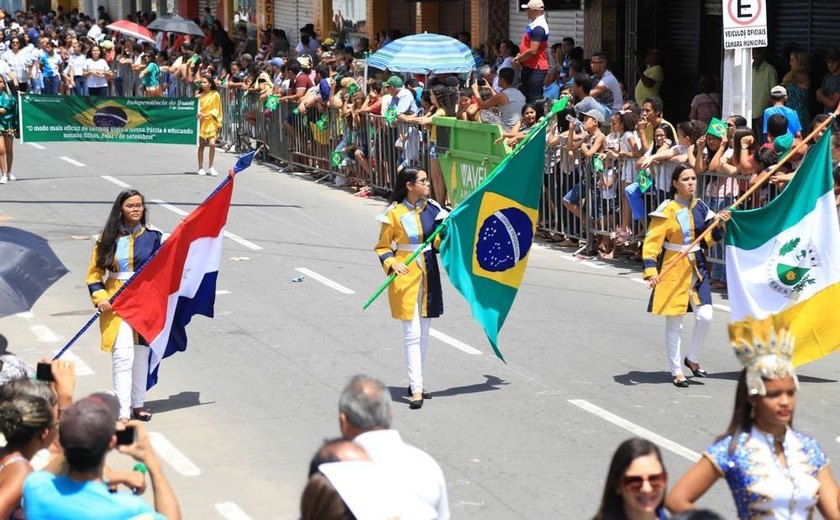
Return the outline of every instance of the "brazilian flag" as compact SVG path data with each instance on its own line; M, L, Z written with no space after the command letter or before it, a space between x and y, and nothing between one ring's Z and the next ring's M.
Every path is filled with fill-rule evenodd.
M481 324L497 357L504 359L497 346L498 334L504 323L522 281L537 227L546 146L545 125L528 137L525 144L499 165L494 173L451 212L440 248L441 260L452 283L470 304L474 318Z
M111 100L107 100L97 104L90 108L73 116L76 121L83 126L105 128L116 131L138 127L148 122L148 118L140 111L130 108L116 101Z

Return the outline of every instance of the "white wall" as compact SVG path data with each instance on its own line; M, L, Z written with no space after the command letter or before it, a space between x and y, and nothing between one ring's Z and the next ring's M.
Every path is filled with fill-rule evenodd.
M549 28L549 48L555 43L559 43L563 37L569 36L575 39L575 45L583 46L584 12L582 8L576 11L567 10L559 11L548 11L546 15ZM518 45L526 27L529 23L526 10L520 11L519 6L525 1L515 0L510 0L510 22L509 35L511 40Z

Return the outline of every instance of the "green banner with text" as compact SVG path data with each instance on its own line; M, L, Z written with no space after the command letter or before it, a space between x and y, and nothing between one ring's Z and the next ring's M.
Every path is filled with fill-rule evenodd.
M173 144L196 145L198 136L197 99L191 98L126 98L38 95L23 94L21 98L20 126L22 142L75 141L90 141L99 142Z

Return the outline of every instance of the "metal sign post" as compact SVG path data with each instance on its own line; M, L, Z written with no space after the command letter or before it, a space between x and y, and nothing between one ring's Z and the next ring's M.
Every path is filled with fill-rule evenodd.
M752 85L751 48L767 46L767 0L723 0L723 14L724 56L722 109L724 117L734 114L743 115L749 122L753 116L751 112Z

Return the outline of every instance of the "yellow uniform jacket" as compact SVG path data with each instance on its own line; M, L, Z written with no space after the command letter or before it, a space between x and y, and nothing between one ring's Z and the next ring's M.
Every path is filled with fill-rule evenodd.
M374 249L379 257L386 274L390 274L391 266L396 262L404 262L425 240L437 227L448 213L433 200L420 200L415 208L406 199L399 203L392 203L377 219L382 223L379 239ZM398 275L388 288L389 301L393 319L413 320L419 292L422 288L421 317L439 317L443 312L442 291L440 281L440 270L435 256L441 239L439 235L433 242L433 246L422 253L408 266L408 275Z
M649 214L651 218L642 253L645 279L656 275L678 255L681 249L691 244L706 228L716 216L701 199L694 199L689 202L676 200L666 200L654 211ZM722 237L722 229L716 228L712 234L706 236L704 243L693 250L661 280L652 293L648 309L653 314L670 316L686 314L696 306L711 304L711 290L708 276L709 270L704 250L711 246Z
M87 285L94 305L104 300L110 299L138 267L160 247L162 234L158 231L139 225L118 238L113 262L111 268L107 270L96 266L97 246L94 247L85 280ZM101 348L105 351L111 351L122 320L116 313L109 311L100 314ZM135 344L147 344L143 339L135 334Z

